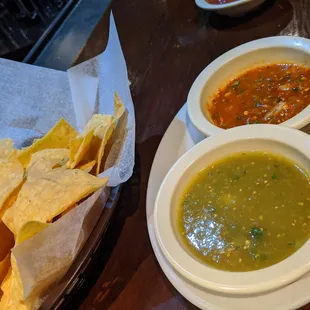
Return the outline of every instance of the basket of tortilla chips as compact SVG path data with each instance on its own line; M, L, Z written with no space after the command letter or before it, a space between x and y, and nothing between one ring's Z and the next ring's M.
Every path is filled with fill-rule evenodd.
M113 17L111 15L108 45L104 52L96 57L69 69L65 72L32 66L3 59L0 59L0 254L0 310L38 309L44 301L48 302L57 287L63 286L63 282L70 270L74 267L70 281L75 283L75 278L81 265L87 258L100 239L106 226L101 220L105 214L111 214L109 203L117 186L127 181L132 174L134 162L135 125L133 104L130 93L126 63L122 52Z
M35 309L39 307L49 288L60 276L54 272L58 270L60 274L68 267L68 263L64 263L67 259L70 265L73 255L66 258L61 251L54 257L50 257L44 261L45 266L38 267L40 273L36 279L32 279L36 285L25 287L22 282L20 273L28 272L22 267L25 263L19 260L27 252L31 265L33 252L26 250L34 245L35 251L40 248L40 241L48 239L44 234L45 230L55 240L48 240L56 243L55 249L60 246L61 242L57 245L57 234L62 238L69 235L61 231L63 225L56 226L72 211L77 208L87 207L80 212L88 212L100 196L108 196L101 193L106 188L108 177L97 177L106 169L111 157L116 157L111 150L114 142L122 136L126 127L127 111L116 94L115 99L114 115L105 115L97 114L93 115L82 133L77 132L66 120L62 119L43 137L34 141L32 145L22 149L15 149L13 141L9 138L0 140L0 239L0 278L2 295L0 303L0 309ZM76 216L76 220L85 219L85 216ZM76 240L76 249L80 248L79 240ZM55 267L60 258L62 263ZM46 251L47 247L40 250Z

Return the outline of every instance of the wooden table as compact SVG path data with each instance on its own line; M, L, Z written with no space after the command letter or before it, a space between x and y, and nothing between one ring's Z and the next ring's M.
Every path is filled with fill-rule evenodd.
M136 166L134 176L124 187L117 213L108 231L108 242L101 250L102 254L81 298L87 296L80 309L139 310L157 309L155 310L196 309L173 288L158 265L149 240L146 221L146 192L148 179L153 159L159 143L169 124L185 102L191 84L203 68L220 55L232 48L248 41L269 36L282 35L290 35L310 37L310 0L287 0L267 1L261 9L243 18L234 19L203 11L196 7L193 0L115 0L112 6L121 42L127 63L133 98L135 105L137 127L136 148ZM103 50L105 46L108 19L104 17L91 36L78 61L90 58ZM309 305L302 309L310 309Z

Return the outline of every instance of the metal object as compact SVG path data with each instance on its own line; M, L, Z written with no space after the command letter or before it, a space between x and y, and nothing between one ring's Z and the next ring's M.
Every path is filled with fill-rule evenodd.
M64 71L71 67L74 63L84 47L88 39L105 12L108 10L112 0L80 0L73 8L62 23L57 27L51 26L32 49L24 60L24 62L50 68ZM56 27L58 31L54 31Z
M75 4L79 0L0 0L0 56L16 60L22 60L24 56L39 39L55 19L64 14L69 5Z

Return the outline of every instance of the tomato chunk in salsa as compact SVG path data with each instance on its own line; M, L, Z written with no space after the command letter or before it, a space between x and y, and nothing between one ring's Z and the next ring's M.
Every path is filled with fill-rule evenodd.
M226 129L242 125L259 123L278 124L290 119L308 106L310 102L310 68L305 67L294 64L285 63L287 64L274 64L257 67L248 71L232 80L224 87L218 90L211 103L208 107L209 112L213 122L217 126Z

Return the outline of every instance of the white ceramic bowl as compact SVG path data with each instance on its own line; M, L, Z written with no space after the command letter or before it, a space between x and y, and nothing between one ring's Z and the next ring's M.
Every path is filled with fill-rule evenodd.
M235 153L251 151L265 151L285 156L310 171L310 137L306 134L297 130L275 125L265 125L244 126L233 128L218 135L204 140L195 146L176 162L165 178L159 190L155 205L154 217L156 238L164 255L177 272L193 283L209 290L230 294L254 294L272 290L288 284L310 271L310 241L306 242L304 246L286 259L268 268L247 272L230 272L218 270L200 262L193 257L184 246L176 230L176 210L180 196L188 184L189 180L205 167L222 158Z
M266 0L237 0L237 1L225 4L221 4L217 5L208 3L207 0L195 0L197 6L198 6L203 9L208 10L215 11L220 14L230 16L240 16L245 14L246 13L255 9L265 1Z
M188 94L187 105L188 113L191 121L199 131L208 136L215 135L225 130L214 125L208 112L207 105L210 104L218 88L222 87L230 80L249 69L262 65L273 63L290 62L305 66L310 68L310 40L304 38L288 36L280 36L276 37L271 37L258 40L247 43L231 50L221 56L208 65L199 75L194 82ZM280 124L284 126L301 129L310 123L310 105L292 118Z

